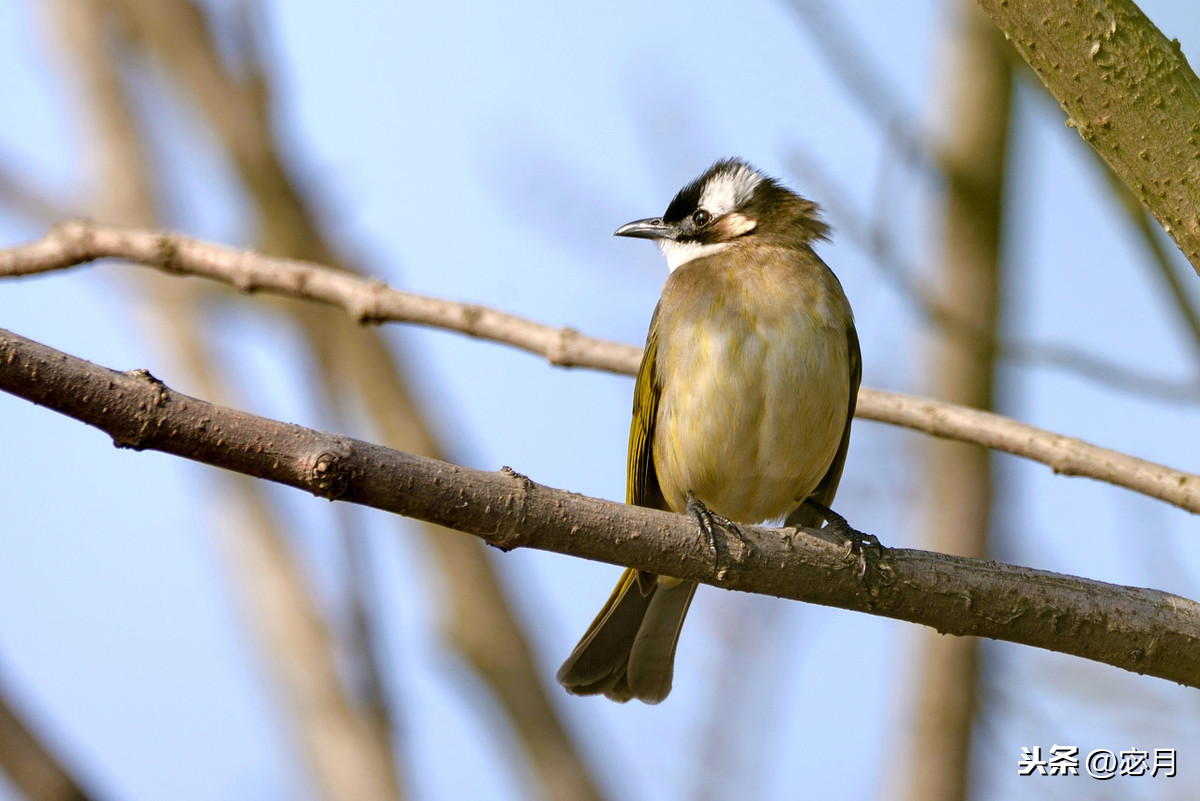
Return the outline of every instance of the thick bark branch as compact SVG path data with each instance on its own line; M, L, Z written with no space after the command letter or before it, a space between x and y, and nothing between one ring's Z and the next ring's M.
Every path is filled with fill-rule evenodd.
M590 338L570 328L555 328L485 307L420 296L310 262L272 257L223 247L169 233L119 229L76 221L62 224L36 242L0 250L0 278L62 270L102 258L122 258L169 272L209 278L248 292L262 291L319 302L341 308L362 322L403 321L451 330L509 345L543 356L554 365L585 367L633 375L641 358L641 348ZM1059 474L1090 477L1141 493L1200 514L1200 476L1175 469L1012 420L1003 416L926 398L865 388L860 390L857 413L860 418L899 425L939 437L974 443L1043 463Z
M980 4L1034 70L1068 115L1068 123L1099 153L1164 227L1196 270L1200 272L1200 120L1200 80L1190 67L1176 40L1168 40L1131 0L978 0Z
M462 530L502 549L529 547L642 569L719 586L877 614L926 625L948 634L983 636L1046 648L1200 688L1200 604L1165 592L1109 584L994 562L903 549L887 550L860 582L856 559L846 557L845 549L803 532L743 526L749 548L735 539L718 543L717 554L695 536L694 524L687 517L626 505L544 487L508 469L491 474L341 436L259 417L173 392L145 371L115 372L0 329L0 388L110 433L117 447L157 450L302 489L320 496L360 504Z

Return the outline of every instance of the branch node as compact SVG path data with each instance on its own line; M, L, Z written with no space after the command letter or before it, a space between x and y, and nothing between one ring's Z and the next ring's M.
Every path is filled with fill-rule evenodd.
M310 491L315 495L333 501L343 496L348 488L352 477L344 462L349 453L339 454L326 450L318 454L307 467L307 474Z
M154 389L156 393L153 403L154 406L161 406L167 399L169 391L163 382L151 374L149 370L142 368L130 370L127 374L134 378L147 383Z
M96 259L94 244L95 227L92 220L84 218L78 218L54 224L49 233L49 238L56 238L61 244L63 249L68 255L71 262L78 264L91 262Z
M480 334L478 327L480 319L483 317L484 312L483 308L476 304L463 304L459 313L463 332L472 337L478 337Z
M140 403L137 426L131 426L129 431L118 431L113 434L114 447L140 451L150 446L154 440L153 433L162 425L155 410L165 405L169 399L169 390L162 381L156 378L147 369L137 369L126 372L130 377L149 384L154 395L149 403Z
M361 326L380 324L386 317L382 312L380 298L390 291L386 283L376 278L366 282L362 292L357 294L350 310L355 322Z
M155 244L154 264L162 271L173 274L183 274L185 271L179 256L179 242L176 235L165 232L158 237Z
M576 364L573 354L575 349L574 345L580 337L580 331L570 327L561 327L556 332L554 337L549 338L546 348L546 358L551 365L562 367L570 367Z
M261 258L261 254L252 249L246 249L239 252L236 259L236 268L231 271L230 282L238 292L245 294L252 294L257 292L262 282L257 271L256 267Z
M527 512L529 494L538 485L526 476L505 465L499 470L500 474L514 480L515 487L513 492L504 499L505 506L514 511L511 525L505 527L500 523L502 516L497 516L497 526L487 538L487 542L505 553L521 545L521 530L529 524Z

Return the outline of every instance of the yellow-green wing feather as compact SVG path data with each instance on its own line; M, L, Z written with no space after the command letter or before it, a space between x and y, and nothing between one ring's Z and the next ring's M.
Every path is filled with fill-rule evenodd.
M653 442L661 387L656 366L657 350L657 312L656 308L642 359L636 379L627 466L627 504L667 510L659 484L653 461Z

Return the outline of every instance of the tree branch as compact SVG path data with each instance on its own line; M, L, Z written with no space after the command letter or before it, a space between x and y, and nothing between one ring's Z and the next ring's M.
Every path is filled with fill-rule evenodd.
M717 543L716 555L697 536L688 517L597 499L542 486L507 468L496 473L475 470L320 431L259 417L173 392L143 369L122 373L103 368L0 329L0 388L107 432L118 447L156 450L302 489L322 497L356 503L462 530L504 550L527 547L643 569L718 586L871 613L930 626L944 633L987 637L1046 648L1200 688L1200 604L1166 592L1115 585L994 562L904 549L886 550L861 582L856 559L848 559L844 548L801 531L742 526L748 547L737 540Z
M1183 56L1178 40L1168 40L1131 0L978 0L980 4L1032 68L1068 115L1067 124L1075 128L1132 190L1173 239L1195 269L1200 272L1200 158L1200 81Z
M170 273L194 275L222 282L245 292L262 291L314 301L341 308L360 322L403 321L446 329L513 346L544 357L552 364L567 367L585 367L632 375L641 359L641 348L589 338L570 328L555 328L486 307L420 296L306 261L276 258L227 248L168 233L122 229L75 221L58 225L39 241L0 250L0 278L62 270L102 258L123 258ZM1138 492L1200 514L1200 476L1175 469L1038 428L995 414L925 398L865 388L860 391L857 413L861 418L903 426L939 437L975 443L1046 464L1059 474L1090 477Z

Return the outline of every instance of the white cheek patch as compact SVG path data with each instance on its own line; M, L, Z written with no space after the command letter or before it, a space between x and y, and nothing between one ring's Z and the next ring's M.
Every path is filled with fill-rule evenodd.
M763 175L746 165L740 164L729 171L718 173L707 182L701 195L699 206L716 217L729 213L740 206L748 200L757 186L765 179Z
M659 246L666 259L668 267L671 272L686 263L698 258L712 255L728 247L728 243L721 243L707 244L696 242L679 242L664 239L658 241Z

